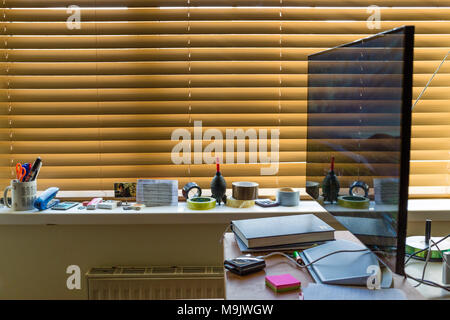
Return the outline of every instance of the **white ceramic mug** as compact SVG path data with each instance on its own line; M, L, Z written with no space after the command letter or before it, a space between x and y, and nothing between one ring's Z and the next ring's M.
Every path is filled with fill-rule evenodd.
M11 185L6 187L4 191L4 202L7 207L11 208L15 211L23 211L34 210L34 202L36 198L37 187L36 180L27 182L21 182L16 179L11 180ZM11 204L6 200L8 199L7 195L9 190L11 190Z

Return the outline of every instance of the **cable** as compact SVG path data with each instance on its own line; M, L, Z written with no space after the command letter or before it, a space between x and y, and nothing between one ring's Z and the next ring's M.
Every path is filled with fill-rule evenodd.
M428 87L431 83L433 79L440 69L449 55L450 53L450 51L449 51L444 58L429 80L425 87L423 89L419 96L416 100L412 107L413 110L415 106L421 98L424 93L427 89Z
M424 278L427 265L429 261L429 258L431 254L431 250L427 249L431 249L433 246L437 246L436 247L440 253L444 262L448 265L449 265L449 263L446 259L442 251L438 246L439 243L450 237L450 234L440 240L436 242L434 242L431 238L430 240L432 244L431 246L428 246L424 249L418 251L410 255L406 262L405 261L405 266L409 261L410 259L419 253L428 250L427 255L426 260L422 274L422 278L420 279L414 277L410 275L405 272L405 277L412 279L417 282L419 283L413 287L417 287L422 284L439 288L450 292L450 286L441 285L435 282L429 280L425 280Z
M288 255L282 252L275 252L268 254L264 256L259 256L256 258L265 259L274 255L280 255L284 256L294 263L297 267L302 268L306 268L319 261L327 257L338 253L353 252L357 252L370 251L370 249L359 249L357 250L340 250L333 252L327 254L313 261L306 265L301 265L291 257Z
M431 255L431 250L428 250L427 253L425 264L423 269L422 274L421 282L420 282L416 285L413 287L418 287L423 283L425 275L426 270L429 260L429 259Z
M414 280L423 284L431 286L440 288L450 292L450 287L441 285L432 281L428 280L422 280L414 277L410 275L405 273L406 277Z
M445 263L449 266L450 266L450 264L448 260L446 258L443 252L437 245L438 244L434 242L434 241L430 239L430 240L436 247L441 255L442 258Z

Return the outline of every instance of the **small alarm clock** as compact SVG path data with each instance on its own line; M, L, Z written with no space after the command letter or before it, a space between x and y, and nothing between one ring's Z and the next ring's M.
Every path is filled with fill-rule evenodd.
M367 198L368 196L369 190L369 186L363 181L354 181L350 187L349 190L349 194L352 196L359 196Z

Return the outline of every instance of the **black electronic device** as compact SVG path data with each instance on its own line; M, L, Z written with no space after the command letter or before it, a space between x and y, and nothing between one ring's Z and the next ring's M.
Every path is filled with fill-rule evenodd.
M314 198L348 230L361 240L366 246L375 251L386 264L398 274L404 274L408 190L409 180L412 95L413 56L414 46L414 26L403 26L313 54L308 56L307 146L306 163L306 180L315 183L321 183L324 175L329 169L330 158L335 157L335 172L340 184L340 196L357 193L371 200L367 208L349 208L334 204L334 198L329 196L327 190L323 190L324 197Z
M79 202L61 202L51 208L53 210L62 210L64 211L76 206L77 204L78 206Z
M241 256L233 259L224 261L224 267L228 270L236 274L241 275L245 275L256 272L265 268L266 264L264 259L259 258L248 255L244 255L246 256Z
M257 199L255 202L256 205L263 207L275 207L280 205L280 203L276 201L268 199Z

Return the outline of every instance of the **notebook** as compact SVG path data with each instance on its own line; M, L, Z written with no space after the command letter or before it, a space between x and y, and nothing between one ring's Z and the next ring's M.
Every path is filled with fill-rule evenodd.
M300 255L306 265L314 261L317 261L307 268L316 283L333 284L358 285L366 286L368 277L371 275L371 271L367 271L369 266L379 266L376 256L362 244L342 239L339 239L334 241L302 251ZM343 250L356 252L338 252ZM340 253L333 254L335 251ZM366 250L364 251L355 251L357 250Z
M232 221L232 229L236 236L240 238L247 248L252 248L290 244L306 242L314 242L334 240L334 233L335 229L331 227L313 214L305 214L301 215L295 215L263 218L240 220Z
M302 250L307 249L324 243L326 243L321 241L317 242L306 242L290 244L282 245L270 246L262 247L248 248L236 234L235 233L236 244L237 243L239 248L242 253L267 252L276 251L287 251Z

